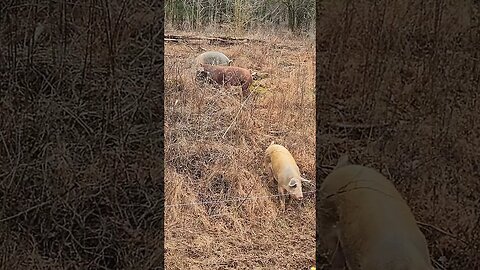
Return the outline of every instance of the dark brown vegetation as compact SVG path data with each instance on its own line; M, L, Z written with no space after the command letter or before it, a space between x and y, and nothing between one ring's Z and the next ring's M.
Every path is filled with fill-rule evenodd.
M365 1L322 1L319 7L317 30L318 54L318 121L317 132L319 177L324 178L329 171L322 165L334 165L338 157L345 152L349 152L355 162L376 168L392 180L411 207L428 241L432 259L440 269L480 269L480 240L480 167L480 106L479 102L480 79L480 45L479 6L471 1Z
M1 269L153 269L162 264L162 210L160 206L162 195L160 191L162 158L162 95L161 90L162 52L161 1L114 1L87 0L70 2L64 1L0 1L0 256Z
M242 35L244 31L266 27L270 28L289 29L293 32L298 32L308 30L314 30L315 14L315 0L248 0L165 0L165 21L175 26L177 30L193 30L191 29L205 30L205 26L210 26L216 29L219 25L229 28L234 31L236 35Z
M261 31L256 36L253 32L245 37L262 42L239 42L233 45L209 44L207 40L185 40L181 42L167 42L165 47L165 264L168 269L304 269L314 263L315 245L315 206L313 196L314 187L304 187L305 197L303 202L292 200L285 213L281 213L276 182L264 169L263 164L265 150L273 139L290 149L306 179L315 179L315 151L314 40L303 37L294 37L287 32L278 32L272 35ZM208 85L197 85L194 80L195 74L191 67L196 56L203 52L203 49L221 51L234 60L234 65L271 74L269 78L254 83L261 83L267 91L253 92L241 106L239 86L233 86L229 89ZM208 35L208 32L197 33L184 35ZM217 33L222 37L227 33Z

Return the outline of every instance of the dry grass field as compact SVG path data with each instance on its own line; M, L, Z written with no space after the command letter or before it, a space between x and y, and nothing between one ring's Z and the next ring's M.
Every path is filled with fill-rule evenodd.
M305 197L302 202L293 201L284 214L280 211L275 180L268 175L263 166L264 151L272 140L286 146L297 160L300 169L307 179L315 180L315 98L314 89L315 67L315 40L304 37L293 37L288 34L260 32L243 36L259 41L241 42L228 45L203 41L186 40L178 43L166 42L165 48L165 269L305 269L314 263L315 245L315 213L314 186L304 187ZM267 91L255 92L241 105L239 87L226 88L195 84L190 63L203 49L221 51L234 60L234 65L268 73L269 77L260 81ZM196 33L172 31L176 34L202 36L208 32Z
M178 42L167 41L162 49L162 1L83 0L79 1L0 1L0 269L161 269L165 258L165 269L305 269L314 263L317 246L318 269L329 269L322 247L315 239L315 185L304 187L305 199L301 202L293 201L283 213L278 202L276 184L263 167L264 151L271 141L285 145L292 153L306 179L323 179L342 153L348 152L354 162L375 168L392 180L411 207L427 239L432 258L439 269L458 270L480 269L480 98L480 21L478 1L468 0L355 0L318 0L316 41L310 36L294 36L287 31L261 29L235 34L251 40L226 43L185 39ZM194 83L192 59L205 50L220 50L234 60L234 65L269 74L243 103L240 99L238 86L228 89ZM166 33L190 36L232 36L233 27L208 26L200 32L186 32L168 27ZM162 93L162 76L166 84Z
M323 1L317 14L318 72L319 79L317 113L318 175L322 180L330 171L322 165L334 165L340 154L348 152L355 162L375 168L390 178L410 205L427 239L432 257L439 269L480 269L480 166L480 106L479 102L480 80L480 32L478 4L471 1L382 1Z
M163 77L162 46L162 9L160 1L41 1L0 1L0 269L159 269L163 262L163 226L161 202L162 164L162 81L156 78Z

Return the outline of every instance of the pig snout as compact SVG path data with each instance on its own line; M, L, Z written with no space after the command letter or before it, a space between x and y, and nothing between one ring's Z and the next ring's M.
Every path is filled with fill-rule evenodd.
M298 200L303 200L303 192L301 190L297 190L293 192L291 192L291 196L292 194L294 198Z

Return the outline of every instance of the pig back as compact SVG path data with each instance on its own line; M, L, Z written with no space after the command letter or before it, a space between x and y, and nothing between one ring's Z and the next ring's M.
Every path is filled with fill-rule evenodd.
M419 229L410 208L392 183L380 173L373 169L357 165L348 165L335 170L322 183L321 190L322 196L321 201L325 208L328 219L334 218L336 220L323 220L331 224L336 224L344 252L351 265L359 265L363 267L353 269L366 269L367 265L375 264L383 267L390 262L396 265L405 260L427 265L429 264L429 254L425 238ZM369 266L371 270L381 268Z
M277 176L285 175L286 176L293 176L297 177L300 176L299 169L297 165L295 160L289 151L284 147L280 145L272 145L267 148L266 154L269 155L272 169Z
M208 51L203 53L196 57L195 61L196 65L203 64L218 65L227 66L229 65L231 61L227 56L220 52L214 51Z

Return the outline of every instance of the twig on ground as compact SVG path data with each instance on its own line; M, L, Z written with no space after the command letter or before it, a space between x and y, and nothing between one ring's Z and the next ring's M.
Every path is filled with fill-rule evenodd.
M222 138L226 138L225 137L227 133L233 125L235 122L238 116L242 110L244 106L249 99L253 92L254 91L250 91L250 92L246 99L242 103L240 108L234 118L232 122L222 136Z
M417 220L417 224L423 226L431 228L439 232L451 237L452 238L465 244L468 245L468 244L465 240L461 239L457 236L433 225L426 223L418 221Z
M340 123L329 123L326 125L339 128L364 129L371 128L373 128L389 126L390 125L389 123L375 124L358 124Z

